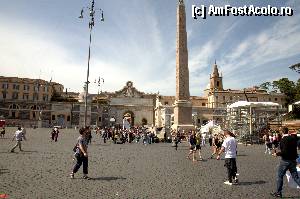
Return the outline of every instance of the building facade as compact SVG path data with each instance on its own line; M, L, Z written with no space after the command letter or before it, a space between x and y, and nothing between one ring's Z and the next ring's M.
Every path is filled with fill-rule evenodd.
M238 101L267 102L274 102L279 104L283 106L285 103L285 95L282 93L268 92L257 87L250 88L246 88L242 90L234 89L223 89L223 79L219 72L216 62L213 66L213 72L210 76L210 82L204 92L208 100L207 105L208 108L224 108L233 103Z
M56 91L58 93L63 91L63 85L54 82L50 82L43 80L39 79L35 79L12 77L6 77L0 76L0 115L11 121L7 123L16 124L25 123L29 125L37 125L37 121L44 121L48 124L51 120L51 98Z
M71 93L63 92L63 85L58 83L26 78L8 77L0 77L0 116L6 118L8 124L14 125L23 124L29 126L39 125L45 127L57 125L67 127L82 126L84 123L84 115L85 109L84 98L84 92L80 93ZM131 126L144 125L169 128L174 124L174 105L176 100L176 96L165 96L157 94L147 94L136 89L131 81L128 81L123 88L115 92L102 92L98 94L90 94L88 97L88 116L87 120L89 125L105 126L118 125L122 125L124 118L127 118ZM223 89L223 79L219 72L216 62L213 66L213 72L209 77L209 86L204 90L205 96L189 96L192 107L192 123L196 126L200 126L208 121L213 119L222 121L228 105L238 101L249 101L274 102L283 106L285 102L285 95L280 93L269 93L256 87L241 90L227 89ZM64 100L60 102L51 99L55 93L66 99L72 98L72 100Z

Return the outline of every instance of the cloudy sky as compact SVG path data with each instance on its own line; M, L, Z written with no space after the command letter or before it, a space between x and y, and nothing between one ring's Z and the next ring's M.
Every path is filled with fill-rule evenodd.
M300 5L298 0L279 0L275 1L265 0L187 0L186 4L188 41L190 78L190 95L203 95L203 91L208 83L215 58L223 75L224 87L234 89L249 87L268 81L272 81L282 77L287 77L292 80L298 79L299 75L287 67L300 61ZM90 70L90 82L101 76L105 80L102 90L113 91L121 89L130 79L138 90L149 93L159 92L164 95L175 95L176 13L177 0L96 0L96 7L104 10L105 23L100 23L100 12L92 34L92 40ZM89 33L87 15L82 21L78 18L81 8L89 4L89 0L0 0L0 75L34 78L40 78L61 83L70 91L81 91L86 79ZM192 4L199 6L212 4L223 6L227 4L238 6L253 4L259 6L267 5L278 6L291 6L294 11L294 16L278 17L210 17L206 20L200 19L196 20L192 18ZM98 88L96 84L90 83L90 91L95 94Z

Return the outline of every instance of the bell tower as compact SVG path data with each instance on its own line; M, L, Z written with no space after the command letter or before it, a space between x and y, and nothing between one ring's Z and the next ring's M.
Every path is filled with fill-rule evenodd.
M216 65L216 60L213 66L213 72L210 76L210 90L213 91L223 91L223 87L222 76L220 76L217 64Z

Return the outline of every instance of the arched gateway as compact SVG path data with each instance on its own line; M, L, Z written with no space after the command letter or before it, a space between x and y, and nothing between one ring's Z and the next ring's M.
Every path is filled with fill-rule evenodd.
M123 119L126 119L132 128L133 125L134 127L134 119L135 117L133 112L128 110L129 111L125 111L123 115Z

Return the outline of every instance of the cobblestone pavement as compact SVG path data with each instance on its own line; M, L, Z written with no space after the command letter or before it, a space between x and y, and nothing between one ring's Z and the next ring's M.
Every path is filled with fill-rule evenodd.
M169 144L161 143L144 146L136 143L119 145L108 142L104 144L98 135L94 135L92 145L89 146L89 176L93 179L87 180L82 179L82 169L75 175L75 179L69 179L69 174L73 165L72 157L72 149L79 134L74 130L61 130L57 144L50 142L49 134L50 129L27 129L27 135L28 141L22 141L24 152L19 152L17 148L15 153L9 153L9 149L15 144L11 140L15 127L7 130L5 139L0 139L0 193L7 193L9 198L36 199L101 198L133 198L137 199L144 198L208 198L212 199L241 198L245 199L264 198L270 198L269 193L275 190L276 170L279 159L263 153L265 147L256 145L247 147L239 145L237 162L240 184L235 186L223 185L226 175L223 160L208 159L210 151L208 146L204 147L203 152L204 160L194 163L186 158L188 151L187 143L180 144L177 151ZM284 191L284 196L291 198L300 198L300 191L288 188L285 180Z

